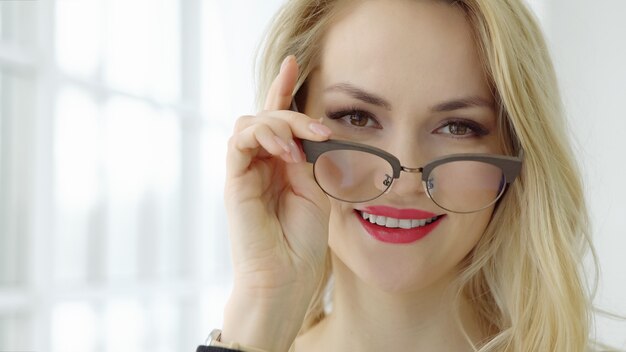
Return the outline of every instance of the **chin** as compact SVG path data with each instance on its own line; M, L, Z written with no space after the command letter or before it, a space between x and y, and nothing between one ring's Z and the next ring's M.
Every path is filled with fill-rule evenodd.
M456 265L451 262L428 262L428 258L416 258L415 254L397 255L361 255L353 251L346 253L337 248L338 252L331 246L335 274L340 276L345 280L351 281L355 287L363 286L388 294L403 294L427 290L438 282L451 281L454 277Z

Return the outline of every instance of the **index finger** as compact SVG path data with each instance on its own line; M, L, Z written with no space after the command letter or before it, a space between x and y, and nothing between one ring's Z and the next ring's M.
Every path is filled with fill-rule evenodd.
M286 57L281 65L280 71L272 83L268 92L265 102L264 110L288 110L290 107L292 99L292 95L297 81L298 71L298 66L294 55L290 55Z

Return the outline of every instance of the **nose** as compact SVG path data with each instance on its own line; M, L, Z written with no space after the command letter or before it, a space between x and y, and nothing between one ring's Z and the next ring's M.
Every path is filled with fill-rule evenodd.
M400 145L390 152L398 158L403 168L399 178L395 179L389 192L390 193L400 196L417 195L425 195L425 190L422 181L422 175L421 168L425 162L424 163L424 158L420 157L419 147L418 147L416 142L405 143L404 145Z
M412 169L408 170L404 169L400 174L400 177L394 181L388 193L396 194L400 196L415 195L425 194L424 187L422 183L422 175L420 171Z

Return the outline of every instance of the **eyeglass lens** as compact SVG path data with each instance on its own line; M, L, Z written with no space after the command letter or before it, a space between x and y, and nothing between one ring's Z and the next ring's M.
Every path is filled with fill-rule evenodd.
M491 164L479 161L454 161L438 165L431 172L426 183L427 191L434 202L444 209L457 212L470 212L482 209L494 203L500 196L503 191L504 179L502 170L498 167Z
M321 154L314 165L314 175L319 185L327 194L338 199L350 202L363 202L376 198L385 192L391 185L393 172L392 166L385 160L376 155L362 151L348 150L334 150Z
M319 156L314 166L314 173L316 180L322 189L329 195L337 199L349 202L365 202L376 198L385 193L391 185L393 172L392 164L377 155L361 151L351 150L332 150ZM441 164L434 168L429 175L425 187L432 200L441 207L447 210L457 212L470 212L482 209L494 203L503 192L504 178L502 170L498 167L485 162L461 160Z

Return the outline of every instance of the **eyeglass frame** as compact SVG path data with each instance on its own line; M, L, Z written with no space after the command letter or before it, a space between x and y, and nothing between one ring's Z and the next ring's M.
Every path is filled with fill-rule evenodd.
M447 155L433 159L422 167L410 168L402 165L399 159L392 154L376 147L350 141L329 139L321 142L306 140L301 140L302 147L307 161L314 165L318 158L324 153L336 150L349 150L358 151L375 155L383 159L389 163L393 171L393 176L387 187L377 196L367 200L351 201L341 199L327 192L318 182L317 177L314 172L314 178L322 190L329 196L338 200L350 203L362 203L378 198L387 192L393 184L394 180L399 179L401 172L414 173L419 172L422 176L422 183L427 195L436 205L445 210L456 213L474 213L485 209L496 203L504 194L509 185L518 177L521 171L522 163L524 152L520 147L518 157L494 154L476 153L463 153ZM479 209L470 211L457 211L446 208L442 206L431 196L429 188L426 185L431 172L437 166L455 161L478 161L496 166L502 170L504 178L504 183L503 188L492 202Z

